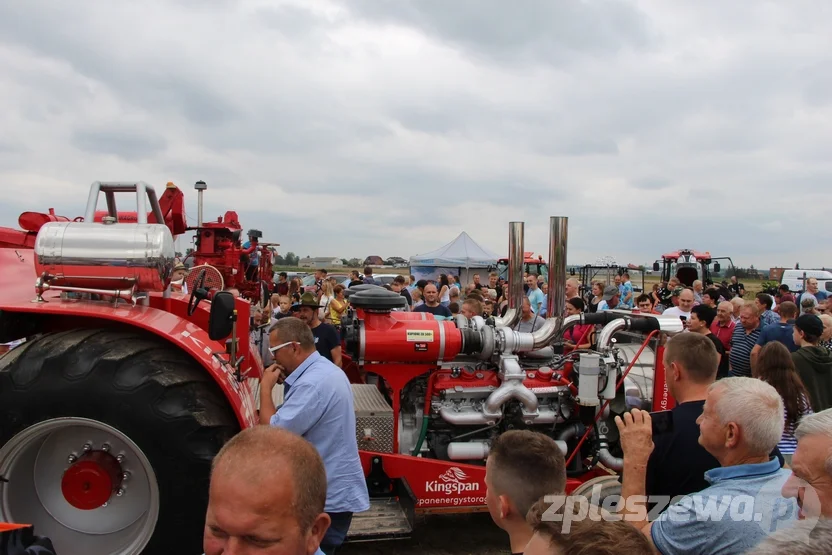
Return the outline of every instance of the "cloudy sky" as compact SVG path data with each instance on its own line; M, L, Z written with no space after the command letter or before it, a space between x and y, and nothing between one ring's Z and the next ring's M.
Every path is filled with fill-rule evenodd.
M21 0L0 3L0 225L15 226L18 212L53 207L66 216L81 215L90 182L97 180L145 180L161 190L169 179L186 189L189 219L196 224L195 180L208 182L205 212L210 218L236 208L245 228L261 228L266 238L301 256L408 256L436 249L464 230L489 250L506 253L508 221L526 221L526 249L546 253L549 216L569 216L569 264L587 263L611 255L620 263L648 263L665 251L688 247L731 256L737 264L831 266L828 232L832 205L832 7L830 0L753 1L739 0L537 0L353 0L345 1L167 0L134 2Z

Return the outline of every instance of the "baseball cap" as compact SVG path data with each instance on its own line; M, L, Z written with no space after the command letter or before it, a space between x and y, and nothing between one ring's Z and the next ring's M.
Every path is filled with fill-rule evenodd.
M611 299L615 296L619 294L619 288L613 285L609 285L605 287L603 293L602 300L607 301Z
M819 337L823 334L824 330L823 322L817 315L811 314L801 314L795 321L794 326L804 332L805 334Z
M678 286L673 289L672 294L674 296L680 296L681 292L682 292L686 289L685 288L681 286Z

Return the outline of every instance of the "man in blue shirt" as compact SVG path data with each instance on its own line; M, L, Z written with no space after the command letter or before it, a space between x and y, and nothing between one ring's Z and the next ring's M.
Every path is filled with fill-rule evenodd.
M327 496L325 509L332 522L321 544L321 550L327 555L332 555L343 542L349 529L353 513L366 511L370 507L367 487L358 451L356 437L356 424L352 391L345 373L317 352L312 332L304 322L296 318L287 318L278 321L272 328L270 334L271 353L276 363L265 370L261 379L260 400L260 423L290 430L303 437L315 446L324 462L327 476ZM272 388L279 382L284 383L284 404L276 410L272 397Z
M249 262L246 271L246 278L249 280L253 280L256 276L260 258L258 237L254 230L249 232L249 240L242 244L243 253L248 255Z
M794 343L793 334L794 323L798 313L797 305L789 301L784 301L779 306L779 322L762 327L761 331L756 343L751 352L751 363L753 367L756 363L756 360L761 350L766 344L774 341L778 341L782 343L792 352L797 351L799 347Z
M633 310L635 298L633 285L630 279L629 273L623 272L621 279L621 285L619 286L620 296L620 301L619 308Z
M699 443L720 462L720 467L705 472L705 478L711 485L700 492L691 494L672 504L651 523L643 511L639 514L635 500L644 497L647 462L653 448L651 416L647 411L636 410L614 418L620 434L624 462L621 496L627 500L623 518L642 531L662 555L681 553L709 555L714 553L737 554L745 553L773 532L793 526L798 516L798 508L794 499L785 499L780 492L791 473L781 468L779 460L770 455L782 437L784 408L781 396L770 384L754 378L728 377L716 382L709 387L703 411L697 420L700 430Z
M537 315L545 305L545 300L543 291L538 287L538 276L534 273L530 273L526 279L526 283L528 286L527 296L530 301L530 305L533 313Z
M314 555L324 555L319 546L330 523L330 518L324 511L327 492L326 472L321 458L312 445L297 435L282 429L265 426L257 426L245 430L230 439L223 447L213 461L203 541L204 555L222 555L227 553ZM277 469L271 473L263 469Z

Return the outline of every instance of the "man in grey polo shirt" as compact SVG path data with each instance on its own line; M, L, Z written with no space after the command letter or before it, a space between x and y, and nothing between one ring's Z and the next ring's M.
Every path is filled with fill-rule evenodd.
M793 526L797 519L798 508L794 499L785 499L780 490L791 473L781 468L778 459L770 455L782 437L784 408L782 398L773 387L763 381L751 378L739 377L720 380L710 386L702 414L697 421L700 428L699 443L718 460L721 466L706 472L705 477L711 486L697 493L691 494L672 504L652 523L633 501L644 495L647 462L653 447L651 418L648 412L636 410L615 419L621 438L624 462L621 496L626 500L625 519L642 531L662 555L681 553L689 555L718 553L727 555L744 553L775 531Z

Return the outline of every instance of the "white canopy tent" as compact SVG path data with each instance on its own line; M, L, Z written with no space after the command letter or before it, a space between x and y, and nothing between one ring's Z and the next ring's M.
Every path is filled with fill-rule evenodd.
M454 240L438 249L424 254L414 256L410 258L411 273L418 279L438 279L440 274L451 274L458 277L461 286L473 282L473 274L480 273L482 283L487 283L488 278L485 274L490 267L496 266L499 256L476 243L464 230Z

